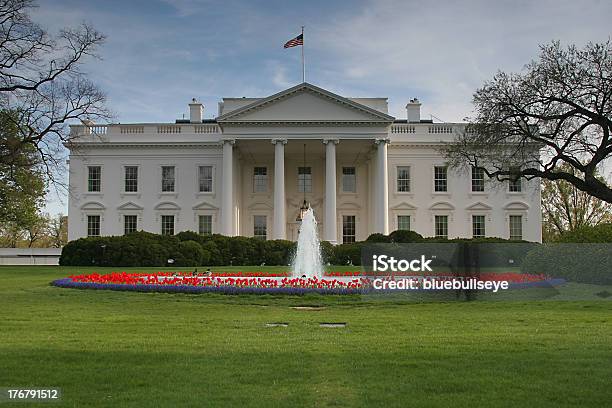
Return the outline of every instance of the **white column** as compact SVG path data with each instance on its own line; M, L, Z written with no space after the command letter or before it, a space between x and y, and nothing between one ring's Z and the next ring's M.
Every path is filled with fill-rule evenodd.
M387 151L387 144L389 143L389 139L376 139L375 143L377 144L377 169L376 173L377 195L376 223L375 227L376 231L383 234L389 234L388 225L388 186Z
M223 140L223 163L222 186L222 198L221 221L221 234L228 236L234 236L233 219L233 210L234 206L233 197L233 146L235 142L233 139Z
M285 167L284 160L286 139L274 139L271 141L275 148L274 187L274 220L273 239L286 239L286 208L285 185Z
M333 244L337 244L337 231L336 192L336 145L339 141L336 139L324 139L323 142L326 146L326 168L325 191L325 216L324 235L323 239L332 243Z

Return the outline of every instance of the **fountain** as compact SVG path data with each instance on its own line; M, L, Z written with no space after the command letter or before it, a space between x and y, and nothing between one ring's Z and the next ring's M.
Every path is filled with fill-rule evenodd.
M310 278L312 277L322 279L324 270L320 245L317 229L317 222L315 218L313 209L310 206L305 212L301 222L299 232L296 252L292 267L292 277L299 277L305 276Z

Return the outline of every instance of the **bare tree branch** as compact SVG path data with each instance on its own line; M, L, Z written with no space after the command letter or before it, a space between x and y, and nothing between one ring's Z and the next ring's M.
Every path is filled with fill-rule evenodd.
M563 49L558 41L542 46L539 59L528 64L521 74L498 73L474 93L475 116L464 132L443 149L451 165L476 165L483 168L488 176L501 181L522 177L529 179L564 180L577 188L602 200L612 203L612 190L608 184L595 175L612 153L612 142L610 135L612 128L612 44L609 40L600 44L589 43L582 50L572 46Z

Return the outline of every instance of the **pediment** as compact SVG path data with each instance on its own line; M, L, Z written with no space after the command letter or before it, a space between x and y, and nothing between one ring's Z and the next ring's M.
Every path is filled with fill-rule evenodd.
M102 203L98 202L91 201L85 203L81 206L81 210L95 210L102 211L106 209L106 208Z
M203 202L196 205L191 209L195 210L218 210L218 207L206 202Z
M122 211L131 210L135 210L142 211L143 209L143 207L135 203L131 202L127 202L117 207L117 210Z
M488 205L481 202L477 202L467 207L466 210L471 211L489 211L493 208Z
M402 202L398 204L392 207L391 206L391 210L415 210L418 208L406 202Z
M227 123L232 123L307 122L372 122L390 124L394 119L393 117L364 105L310 84L304 83L271 96L257 101L235 110L219 116L217 120L220 124Z
M447 202L437 202L435 203L428 208L431 210L436 210L451 211L455 209L455 208L451 203Z
M176 211L180 210L180 205L179 207L176 203L170 202L160 202L153 208L156 210L169 210Z
M524 211L529 209L529 205L523 202L517 201L516 202L512 202L503 207L506 210L520 210Z

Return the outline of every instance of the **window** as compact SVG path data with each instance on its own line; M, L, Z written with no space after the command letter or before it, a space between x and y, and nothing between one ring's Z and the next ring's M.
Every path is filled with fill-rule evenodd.
M95 237L100 236L100 216L98 215L89 215L91 216L87 216L87 236L90 237Z
M397 220L397 229L400 230L411 230L411 217L408 215L398 215Z
M350 215L348 216L343 216L343 243L354 243L356 236L355 215Z
M434 192L446 192L448 187L447 174L447 166L434 166Z
M199 234L205 235L209 235L212 234L212 215L200 215L198 218L199 223L198 228Z
M164 235L174 235L174 216L172 215L162 215L161 218L161 234Z
M138 167L134 166L127 166L123 169L125 169L125 192L138 192Z
M442 238L448 238L448 216L444 215L436 215L434 219L435 229L435 237Z
M175 192L175 166L162 166L162 192Z
M267 238L267 217L264 215L255 215L254 218L254 232L253 234L255 238L266 240Z
M213 188L212 166L199 166L198 171L198 178L199 192L212 192Z
M522 215L510 215L509 218L509 240L522 240Z
M472 220L473 238L480 238L485 237L485 216L483 215L472 215Z
M483 169L479 167L472 167L472 192L484 192L484 184L485 180L484 178L485 176L484 169Z
M305 192L309 193L312 192L312 178L311 167L298 167L298 192Z
M126 235L137 231L137 216L135 215L125 215L124 218L124 234Z
M101 192L101 166L88 166L88 192Z
M342 167L342 191L349 193L356 193L356 174L355 167Z
M268 191L268 182L267 167L254 167L253 174L253 191L257 193L262 193Z
M522 185L521 180L522 179L517 176L510 176L509 185L509 192L521 192L522 190ZM518 174L520 171L520 169L515 167L510 169L511 172L514 173Z
M397 167L397 192L410 192L410 167L405 166Z

